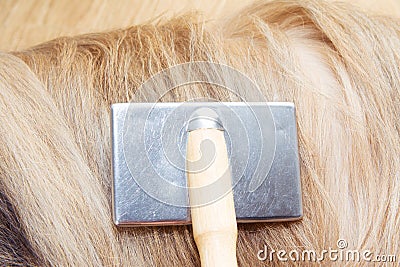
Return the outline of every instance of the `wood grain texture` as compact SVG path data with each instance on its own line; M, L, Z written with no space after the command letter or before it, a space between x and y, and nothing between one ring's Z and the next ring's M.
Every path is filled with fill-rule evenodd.
M237 266L236 253L237 226L231 183L231 178L228 158L224 135L223 131L212 129L200 129L189 132L188 137L187 153L188 169L189 197L191 205L199 205L191 208L192 225L194 238L198 248L203 267L207 267L216 266L221 267L226 266L228 267ZM210 159L215 156L213 161L205 168L200 169L192 166L197 164L190 164L190 162L197 162L201 157ZM217 190L209 189L198 192L194 192L209 185L216 186L214 182L223 180L226 176L227 180L217 185L224 194L215 194ZM215 150L202 145L202 151L200 151L200 146L203 141L211 141L215 144ZM208 197L215 200L210 203Z

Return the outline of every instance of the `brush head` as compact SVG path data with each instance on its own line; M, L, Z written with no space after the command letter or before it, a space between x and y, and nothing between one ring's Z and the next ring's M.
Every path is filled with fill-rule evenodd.
M211 124L212 128L220 128L224 130L232 176L232 182L237 222L287 221L296 220L302 218L302 206L295 109L292 103L184 102L186 103L131 103L113 104L112 109L112 152L113 174L113 212L115 225L123 226L191 224L185 163L187 135L188 131Z

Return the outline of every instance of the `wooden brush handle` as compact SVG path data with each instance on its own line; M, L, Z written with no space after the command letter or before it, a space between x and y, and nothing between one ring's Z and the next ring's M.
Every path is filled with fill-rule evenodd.
M223 130L213 129L199 129L188 132L187 156L187 160L189 191L189 197L191 205L191 215L194 238L199 251L202 267L216 266L220 267L227 266L237 266L236 252L237 230L236 218L233 198L231 176L224 134ZM201 158L203 153L203 156L213 154L214 159L206 168L199 170L199 164L192 164ZM214 142L214 149L209 146L203 146L200 152L200 145L203 141ZM205 189L203 187L211 184L218 180L218 188L209 188ZM219 198L210 203L206 204L204 202L209 202L209 197L219 195ZM216 191L223 192L223 194L211 193ZM197 203L205 204L193 207ZM201 187L202 189L195 189Z

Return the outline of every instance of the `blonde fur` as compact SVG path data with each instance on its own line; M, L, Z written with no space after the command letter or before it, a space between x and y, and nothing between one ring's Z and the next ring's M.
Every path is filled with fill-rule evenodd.
M257 259L257 252L265 244L271 248L288 250L298 248L321 250L335 245L339 238L346 239L350 249L368 249L377 254L399 254L400 218L400 140L399 129L400 41L398 21L382 17L372 17L345 5L316 1L290 1L260 1L241 11L229 21L210 26L194 16L189 15L162 22L131 27L126 29L54 40L26 50L0 55L0 156L1 192L4 197L1 214L8 218L1 235L2 263L7 264L101 266L134 266L138 265L185 266L200 265L190 227L169 227L118 229L113 226L110 207L111 191L110 135L109 112L111 103L144 100L149 92L136 92L141 83L159 71L180 63L204 60L230 65L244 73L256 82L269 101L294 101L297 111L304 207L304 218L301 222L246 225L239 225L238 258L240 266L266 265ZM199 97L207 97L227 101L236 100L235 96L218 87L210 85L190 85L170 91L161 101L183 101ZM13 238L22 240L24 247L16 250L12 245ZM213 75L214 70L199 69L203 75ZM13 227L17 221L21 227Z

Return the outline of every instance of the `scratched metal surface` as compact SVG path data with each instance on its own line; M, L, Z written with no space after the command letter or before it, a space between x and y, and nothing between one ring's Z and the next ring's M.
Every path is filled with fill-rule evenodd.
M159 103L155 106L149 103L132 103L114 104L112 108L113 217L116 224L122 226L190 224L190 213L185 171L186 138L187 134L186 125L189 118L196 109L202 107L209 107L217 111L224 127L228 153L231 166L235 206L238 222L297 220L302 217L302 206L295 110L293 103L214 103Z

